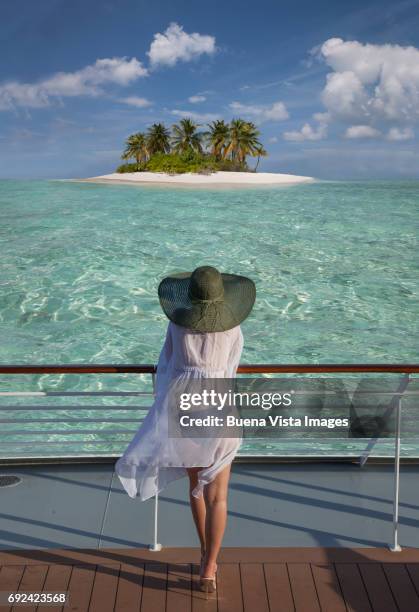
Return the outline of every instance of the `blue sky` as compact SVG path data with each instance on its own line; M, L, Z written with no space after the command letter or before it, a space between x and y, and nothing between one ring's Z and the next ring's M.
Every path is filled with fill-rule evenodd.
M8 178L80 177L107 173L115 169L127 135L160 120L169 126L183 116L192 116L201 124L218 117L228 120L239 115L258 123L269 156L261 162L260 170L311 175L325 179L419 178L419 1L352 1L237 1L219 2L118 0L112 1L18 0L1 5L0 43L0 176Z

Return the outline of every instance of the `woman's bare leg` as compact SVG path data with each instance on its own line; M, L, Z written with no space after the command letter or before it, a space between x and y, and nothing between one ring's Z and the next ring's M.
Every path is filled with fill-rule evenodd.
M217 557L220 549L225 530L227 518L227 501L229 477L230 477L231 463L216 475L215 479L204 487L204 496L206 508L206 522L205 526L206 554L202 577L211 577L215 574Z
M192 514L199 538L201 547L201 555L204 555L206 550L205 541L206 506L203 495L199 498L192 495L192 490L198 485L198 472L203 468L197 467L195 468L187 468L189 479L189 497Z

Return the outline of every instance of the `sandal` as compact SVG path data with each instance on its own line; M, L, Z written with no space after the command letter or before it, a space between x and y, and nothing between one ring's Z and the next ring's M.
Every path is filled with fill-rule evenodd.
M200 590L206 593L206 599L208 599L208 593L211 593L216 592L216 581L217 565L213 577L206 577L200 576ZM201 571L202 573L202 568Z

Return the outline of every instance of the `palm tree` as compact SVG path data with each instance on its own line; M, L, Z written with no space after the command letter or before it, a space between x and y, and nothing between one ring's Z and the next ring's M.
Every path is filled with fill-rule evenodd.
M198 132L197 131L198 125L188 118L184 118L177 124L173 125L172 132L173 130L172 143L174 152L179 153L184 153L191 151L198 153L202 153L202 142L203 134Z
M148 149L151 155L158 153L170 153L170 133L163 123L154 123L148 130L147 135L147 139Z
M146 138L144 134L139 132L129 136L126 141L126 147L121 157L122 159L127 160L132 158L136 158L137 170L139 170L140 164L147 161L149 157L149 151L147 146L147 142Z
M230 126L229 143L224 152L225 157L230 156L231 160L241 165L244 165L247 155L251 155L254 156L258 154L257 151L263 147L258 138L260 133L256 126L251 122L239 118L232 120Z
M261 157L265 157L269 154L267 152L261 144L260 146L256 147L253 156L257 156L257 162L254 170L255 170L256 173L257 171Z
M206 135L207 140L211 146L211 154L214 155L217 160L219 160L223 157L224 151L227 146L229 141L230 129L229 125L223 120L216 120L209 124L208 123L209 131Z
M241 148L241 144L245 132L245 128L246 122L241 119L233 119L230 124L229 137L229 141L227 145L224 150L224 158L229 156L232 161L237 161Z

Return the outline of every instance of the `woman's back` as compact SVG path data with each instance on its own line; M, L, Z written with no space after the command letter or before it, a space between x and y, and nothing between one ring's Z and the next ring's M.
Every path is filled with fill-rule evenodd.
M170 322L168 332L170 336L172 351L170 359L174 371L196 369L209 373L218 373L226 377L233 376L243 347L243 338L240 325L226 331L216 332L197 332Z

